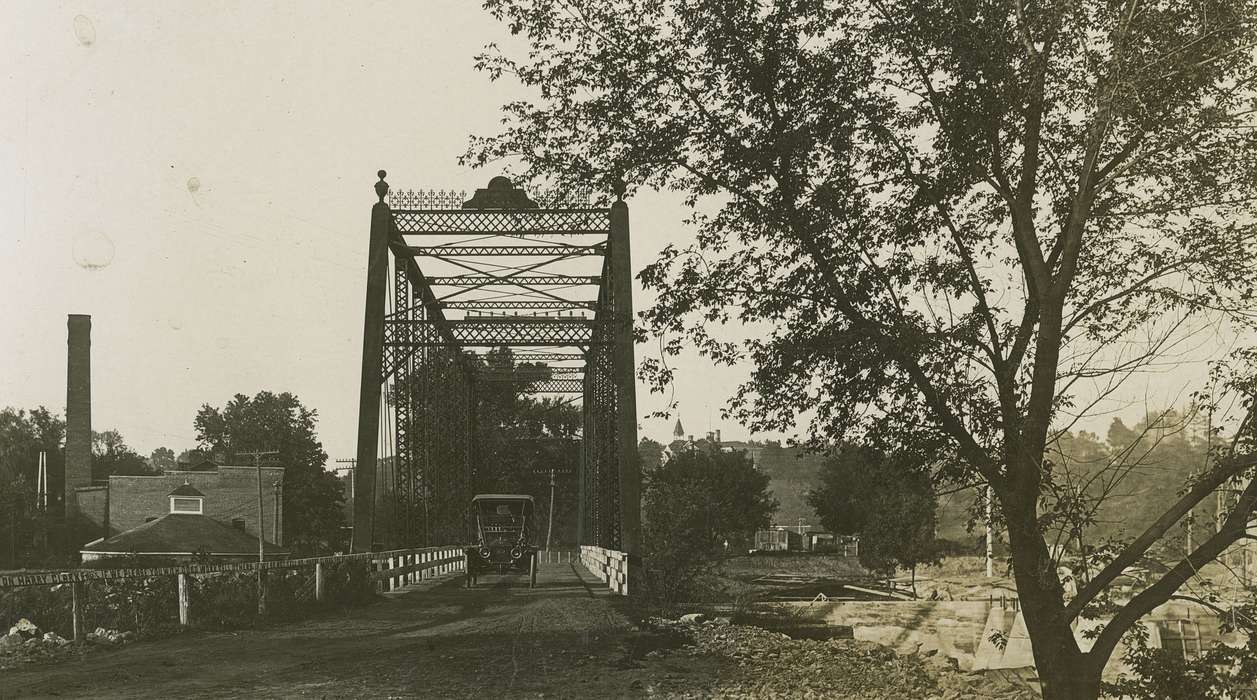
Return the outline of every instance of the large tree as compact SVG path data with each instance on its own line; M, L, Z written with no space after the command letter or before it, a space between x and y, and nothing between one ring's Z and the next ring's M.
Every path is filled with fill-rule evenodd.
M698 579L711 568L728 549L745 551L756 530L767 528L778 505L769 490L769 477L757 469L745 451L727 452L711 449L688 449L675 454L664 464L646 474L643 495L643 534L648 573L647 584L664 603L671 603L693 592Z
M507 104L503 133L474 141L467 161L482 164L523 155L524 176L567 184L613 181L681 192L693 206L694 243L670 246L640 277L659 296L644 318L670 352L693 346L720 362L751 361L754 376L734 397L733 412L754 428L782 428L813 408L812 436L819 441L938 442L950 464L940 476L964 483L991 484L1008 527L1015 577L1046 698L1097 696L1102 669L1124 632L1241 536L1257 497L1257 480L1243 490L1219 529L1121 607L1087 653L1079 648L1070 625L1129 566L1220 484L1251 467L1251 353L1234 350L1199 400L1219 406L1223 391L1238 395L1231 432L1237 439L1194 479L1183 495L1068 601L1039 518L1053 438L1132 377L1174 355L1193 331L1213 326L1226 347L1240 347L1253 328L1252 281L1257 275L1257 142L1251 0L1156 1L1032 0L486 0L486 7L529 45L517 58L491 47L479 62L492 78L509 77L533 89L534 98ZM775 329L744 343L728 342L707 329L731 318ZM666 364L653 364L655 379L667 381Z
M108 430L100 432L93 431L93 444L92 481L106 481L110 475L152 475L160 472L125 442L123 436L116 430Z
M63 487L65 423L60 417L42 406L29 411L7 407L0 410L0 568L12 568L24 566L49 555L48 551L35 551L39 538L47 533L49 523L41 513L37 501L38 465L40 452L46 453L48 480L48 511L60 513Z
M859 536L859 561L867 568L877 573L892 574L898 566L911 571L914 593L916 568L919 564L936 563L939 559L936 543L937 502L929 464L917 457L904 454L888 454L871 447L845 446L827 457L821 465L819 486L808 492L806 499L824 526L835 533Z
M253 398L238 393L221 409L204 404L197 414L194 423L199 443L210 451L218 453L238 464L253 464L253 458L245 452L276 450L280 453L265 460L285 467L283 489L283 532L286 546L302 554L321 554L333 551L340 540L344 516L341 507L344 497L341 484L333 474L324 469L327 458L315 431L317 412L306 407L292 394L261 391Z

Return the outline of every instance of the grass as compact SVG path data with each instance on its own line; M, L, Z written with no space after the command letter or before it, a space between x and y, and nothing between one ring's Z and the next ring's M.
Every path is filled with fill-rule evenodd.
M749 581L762 576L773 574L780 574L827 579L867 579L871 575L853 558L834 554L785 553L760 553L760 554L732 557L722 562L721 570L724 577L745 581Z

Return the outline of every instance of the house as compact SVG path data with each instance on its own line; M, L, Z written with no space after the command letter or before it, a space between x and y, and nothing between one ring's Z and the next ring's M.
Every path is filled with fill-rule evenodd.
M791 530L785 526L779 526L775 525L766 530L760 530L755 533L755 539L754 550L772 552L797 551L803 549L803 536L799 533Z
M100 538L85 545L80 551L83 563L125 558L128 564L138 561L188 561L207 558L216 562L255 561L259 553L259 539L246 531L243 520L237 519L229 524L206 515L206 495L186 482L167 495L168 512L108 538ZM289 552L274 544L262 540L263 553L266 558L286 558Z

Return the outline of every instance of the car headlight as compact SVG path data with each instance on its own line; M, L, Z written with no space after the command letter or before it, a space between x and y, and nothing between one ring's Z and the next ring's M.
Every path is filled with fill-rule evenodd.
M482 547L479 552L481 557L487 559L491 556L491 552L489 548L485 547Z
M510 552L512 559L517 559L521 558L523 553L521 548L517 546L513 548Z

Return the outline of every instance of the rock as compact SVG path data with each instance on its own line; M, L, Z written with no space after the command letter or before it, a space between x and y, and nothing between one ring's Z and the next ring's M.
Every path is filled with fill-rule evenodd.
M69 641L54 632L48 632L43 635L43 641L48 644L53 644L59 646L64 646L70 643Z
M38 636L40 630L36 625L26 618L22 618L8 630L10 635L19 634L25 638L32 638Z
M8 634L0 637L0 653L4 653L15 649L21 646L23 642L23 638L18 634Z
M732 620L728 617L717 617L709 621L710 623L716 626L728 626L732 624Z
M699 624L703 622L707 619L706 615L699 613L691 613L680 616L679 620L681 623L690 624Z

